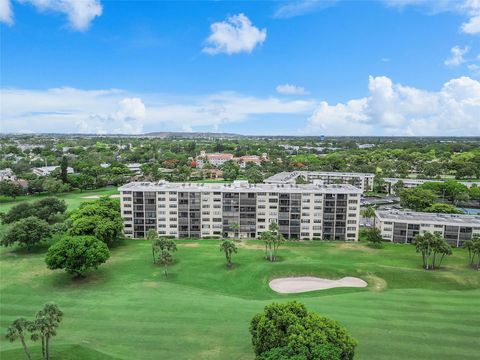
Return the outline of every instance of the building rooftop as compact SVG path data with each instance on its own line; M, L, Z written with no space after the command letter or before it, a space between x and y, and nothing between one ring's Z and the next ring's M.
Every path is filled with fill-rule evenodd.
M412 222L416 223L421 222L439 224L444 224L469 225L480 226L480 216L457 214L443 214L419 212L394 210L376 210L376 214L382 221L389 220L395 221L395 220Z
M281 172L270 177L264 180L264 182L269 183L279 183L291 181L297 178L298 176L303 175L307 177L310 176L334 176L357 177L374 177L374 173L363 173L341 172L314 171L295 171L291 172Z
M469 185L476 184L480 186L480 181L465 181L453 179L423 179L403 178L386 178L382 179L386 182L393 183L400 181L407 184L422 184L426 182L444 182L450 180L452 180L458 182L462 184Z
M182 183L162 181L156 182L131 182L120 187L118 191L221 191L256 192L309 192L336 193L343 194L361 194L361 190L349 184L333 185L327 185L305 184L300 185L290 184L250 184L245 180L239 180L232 183Z

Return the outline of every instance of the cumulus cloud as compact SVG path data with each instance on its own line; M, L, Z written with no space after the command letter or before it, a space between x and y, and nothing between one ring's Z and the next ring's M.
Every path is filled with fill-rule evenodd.
M203 52L211 55L215 55L221 53L232 54L244 52L251 53L256 46L261 44L265 41L267 34L266 29L260 29L252 25L251 21L242 13L229 17L224 21L211 24L211 33L206 40L207 46L203 47Z
M136 134L148 131L166 130L175 131L184 131L206 126L216 130L223 124L248 120L252 117L273 114L295 114L304 118L313 111L317 103L311 100L284 100L272 97L268 98L253 97L231 92L218 93L209 95L188 97L184 96L178 97L168 95L151 93L143 94L133 94L120 90L84 90L69 88L58 88L44 91L23 89L0 89L0 132L23 132L27 130L35 132L99 133L131 133Z
M276 87L276 90L278 93L290 95L307 95L309 91L306 91L304 87L302 87L290 84L281 84Z
M0 0L0 22L10 25L13 24L13 13L11 4L10 0Z
M480 34L480 0L467 0L462 7L462 8L466 13L469 17L468 21L463 23L461 26L461 30L465 33L470 34Z
M309 119L307 127L302 131L306 133L326 133L332 135L407 135L418 136L441 135L480 135L480 82L468 77L462 77L446 82L438 92L431 92L394 83L387 77L369 77L369 96L364 98L352 100L334 105L322 101Z
M467 47L462 48L458 46L455 46L451 48L451 56L447 59L444 62L445 65L450 66L457 66L462 64L465 62L464 55L466 55L469 51L469 47L465 46Z
M38 10L42 12L57 12L65 14L67 16L69 25L72 29L79 31L84 31L88 29L94 18L100 16L102 13L102 7L99 0L19 0L20 3L27 3L32 5ZM10 24L13 24L13 15L10 0L0 0L0 21Z

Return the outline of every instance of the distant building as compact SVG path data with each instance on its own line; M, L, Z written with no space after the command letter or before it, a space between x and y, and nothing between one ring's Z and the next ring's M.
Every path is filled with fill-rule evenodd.
M393 178L384 178L384 185L382 191L389 194L395 195L395 186L399 181L403 182L404 188L409 189L424 184L428 182L434 182L441 183L447 180L425 179L415 179ZM468 187L469 188L474 185L480 186L480 181L474 181L470 182L464 181L457 181L460 183Z
M55 170L61 166L43 166L45 167L41 167L33 168L32 171L33 173L39 176L48 176ZM67 167L67 173L69 174L73 174L74 172L73 168L69 167Z
M138 163L128 163L130 164L126 164L126 167L133 173L137 175L141 175L142 174L141 167L142 164Z
M375 147L375 144L358 144L358 148L361 149L369 149Z
M393 210L377 210L375 223L377 228L381 231L382 238L389 241L397 243L412 243L417 235L428 232L442 236L450 245L458 247L462 246L465 240L469 240L475 235L480 235L480 216L469 215L443 214L416 212Z
M0 170L0 181L14 181L17 179L15 175L11 169L9 168L5 168L7 169Z
M349 184L358 187L363 192L373 191L373 187L374 173L359 173L337 172L304 171L295 171L293 172L282 172L274 175L264 180L265 183L272 184L294 184L297 182L297 178L301 177L308 182L312 182L314 181L326 184Z
M214 153L208 154L204 151L201 151L200 155L196 157L196 167L201 169L208 163L216 167L222 166L225 162L230 161L236 161L241 168L245 168L247 163L251 162L257 164L255 165L260 165L262 161L267 160L267 155L263 153L261 157L254 155L248 155L240 157L236 157L232 154L228 153Z

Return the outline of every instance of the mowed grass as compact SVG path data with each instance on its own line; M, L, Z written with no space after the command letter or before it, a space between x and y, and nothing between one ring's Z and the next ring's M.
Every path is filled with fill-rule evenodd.
M82 202L95 199L87 199L87 197L98 196L105 196L119 194L117 187L105 187L99 189L83 191L77 190L66 193L60 194L44 194L30 195L20 196L13 200L9 197L0 196L0 212L4 212L8 211L11 207L22 202L29 201L27 202L38 200L42 198L54 196L65 200L68 206L68 210L72 210L78 207Z
M412 246L390 244L380 250L372 249L361 243L356 244L337 242L288 242L280 251L280 262L270 263L263 259L264 251L260 241L239 242L239 252L234 257L235 269L227 270L217 240L178 241L178 250L168 278L163 277L163 267L152 264L150 243L131 239L115 247L108 262L82 280L72 280L65 272L46 270L44 262L44 248L30 254L17 250L3 250L0 256L1 283L0 324L2 334L13 319L19 316L31 317L46 302L55 301L66 314L58 334L52 343L52 359L254 359L248 330L250 318L271 301L299 300L311 309L338 321L345 326L359 342L356 359L478 359L478 343L480 336L480 272L466 268L467 256L463 250L456 250L441 270L428 272L420 268L420 258ZM270 290L267 283L272 278L291 275L313 275L332 278L357 276L366 280L370 286L362 289L333 289L297 295L279 295ZM22 356L19 343L9 343L2 337L0 341L2 360L17 359ZM39 349L37 344L32 350L38 355Z
M359 342L356 359L478 359L478 340L480 336L480 272L467 268L467 253L457 248L441 270L427 272L420 268L420 257L411 245L388 244L383 250L372 249L361 243L325 242L290 242L281 248L279 262L271 264L263 259L264 249L259 241L240 242L238 254L234 255L234 269L227 271L218 240L178 241L178 250L168 278L163 277L163 267L152 264L150 243L131 239L116 246L109 261L82 280L73 280L64 272L47 270L44 261L46 246L29 253L18 249L0 249L0 358L4 360L24 358L20 343L8 343L3 335L8 325L18 316L31 318L44 303L54 301L66 313L58 334L51 344L52 359L72 360L83 359L254 359L248 328L251 317L272 301L282 302L295 299L305 303L310 309L337 320L346 327ZM333 278L356 275L369 283L365 289L333 289L297 295L279 295L269 289L268 280L289 275L312 275ZM63 195L71 211L89 196L115 194L117 189L110 188L97 191ZM30 344L34 359L40 359L39 344ZM6 211L13 203L0 204L0 211Z

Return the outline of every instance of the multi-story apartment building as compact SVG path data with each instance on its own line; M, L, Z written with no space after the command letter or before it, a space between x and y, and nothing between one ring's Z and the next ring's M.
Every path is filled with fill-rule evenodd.
M361 191L352 185L316 185L312 184L296 185L250 184L246 181L236 181L231 184L205 183L173 183L162 181L157 183L149 182L133 182L120 187L121 197L121 207L125 236L133 238L143 238L151 228L157 231L160 236L172 236L177 238L190 237L228 237L255 238L268 229L271 222L279 224L279 231L288 239L321 239L358 241L358 233Z
M444 182L444 180L417 179L390 178L384 178L383 192L390 194L395 194L395 186L400 180L403 184L403 188L413 188L417 186L421 185L427 182ZM458 181L469 188L474 185L480 186L480 181Z
M304 180L311 182L315 180L319 180L325 184L349 184L358 187L364 192L372 191L373 187L374 173L359 173L337 172L302 171L295 171L293 172L282 172L274 175L264 180L265 183L270 184L295 184L300 176L304 178Z
M201 151L200 155L196 157L196 167L200 169L204 167L207 162L216 167L219 167L228 161L235 161L239 163L240 168L245 168L247 163L253 163L257 165L260 165L262 161L267 161L267 154L262 154L262 156L252 155L248 155L239 157L235 157L233 154L227 153L215 153L209 154L204 151Z
M441 214L417 212L411 212L395 210L377 210L375 222L376 226L381 232L383 239L398 243L411 243L418 234L422 234L428 232L441 235L451 246L462 246L464 241L470 239L475 235L480 235L480 216L449 214Z

